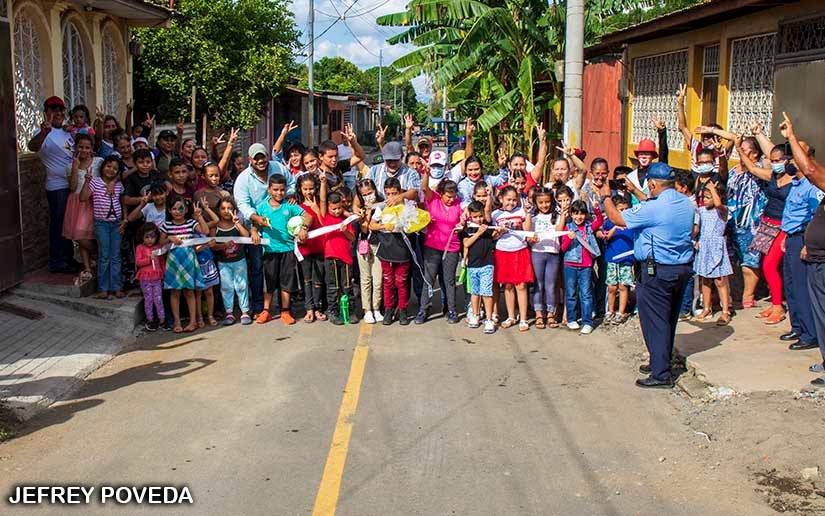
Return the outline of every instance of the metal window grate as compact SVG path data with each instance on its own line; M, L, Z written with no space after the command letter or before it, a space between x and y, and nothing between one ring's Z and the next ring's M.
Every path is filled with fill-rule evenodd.
M728 106L728 130L741 134L747 131L751 121L762 121L768 136L770 132L772 117L773 77L776 34L772 33L755 37L739 39L732 41Z
M720 49L719 45L704 47L703 74L706 77L719 77L719 53Z
M677 127L677 109L675 94L679 85L687 82L687 65L688 57L687 50L635 59L633 65L632 138L635 143L646 137L657 142L658 135L651 120L658 117L670 128ZM684 147L684 140L679 130L670 130L668 134L668 144L670 148L678 149Z
M14 22L14 74L15 108L17 127L17 138L20 148L25 149L27 143L42 120L42 103L44 99L43 68L40 53L41 44L40 35L32 19L26 10L22 10L17 13Z
M123 106L120 84L125 76L122 57L114 40L111 29L104 32L102 40L102 69L103 91L103 103L104 111L108 114L112 114L118 117L122 115L121 110Z
M825 16L818 16L810 18L785 22L780 25L777 41L777 61L787 61L792 62L819 59L825 57Z
M63 31L63 61L64 83L64 98L69 108L79 104L86 104L86 71L84 51L80 33L76 26L72 23L68 22Z

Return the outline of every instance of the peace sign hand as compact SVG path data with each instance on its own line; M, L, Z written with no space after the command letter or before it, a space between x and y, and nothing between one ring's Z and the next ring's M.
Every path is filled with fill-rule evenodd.
M676 95L676 99L678 103L682 103L684 100L686 95L686 91L687 85L685 84L680 84L677 90Z
M184 119L179 117L175 125L177 132L182 133L184 130Z
M239 136L240 130L241 129L232 128L230 131L230 137L229 135L228 145L232 146L237 140Z
M213 136L211 140L212 142L212 146L215 147L220 144L226 142L225 138L224 140L225 133L222 133L218 136Z
M288 123L283 125L282 134L285 135L287 134L298 127L297 123L296 125L293 119Z
M405 126L408 129L412 129L414 126L414 120L412 114L407 113L409 114L405 114L404 118Z
M537 133L538 137L541 142L545 141L547 132L545 128L544 127L543 122L540 122L536 124L535 129Z
M232 215L232 219L233 225L236 225L240 223L240 218L239 218L237 210L234 210Z
M466 120L465 125L465 136L469 138L470 137L474 134L475 128L474 122L472 118L468 117Z
M150 113L146 113L146 118L143 124L143 125L151 130L154 126L155 119L155 115L151 115Z
M200 200L195 202L194 206L193 213L195 219L198 219L202 217L202 200L201 202Z
M652 120L654 127L659 131L663 130L666 127L663 121L658 117L654 117Z
M376 132L376 140L379 141L383 141L386 133L387 127L382 125L378 124Z

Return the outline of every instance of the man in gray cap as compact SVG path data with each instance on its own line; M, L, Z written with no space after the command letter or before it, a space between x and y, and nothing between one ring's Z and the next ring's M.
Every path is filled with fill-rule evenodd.
M637 386L645 388L671 388L674 382L670 364L681 301L688 281L693 272L693 233L695 208L690 198L674 190L675 178L673 170L666 164L657 162L650 165L647 171L647 175L650 198L625 211L619 211L611 199L609 181L602 186L606 216L616 225L634 230L634 256L641 266L640 278L636 288L639 316L643 337L650 355L650 363L640 367L640 372L650 374L647 378L636 380Z
M373 180L379 193L384 197L384 184L388 177L393 177L398 179L404 192L401 198L417 201L421 178L418 172L407 167L402 162L403 154L402 145L396 141L392 141L385 144L382 149L383 163L371 167L367 177Z

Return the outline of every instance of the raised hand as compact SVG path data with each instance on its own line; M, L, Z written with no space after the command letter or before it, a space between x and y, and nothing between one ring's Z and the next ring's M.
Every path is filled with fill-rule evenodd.
M762 134L764 129L764 124L760 121L751 121L750 124L750 130L753 135Z
M784 137L787 139L791 136L795 136L794 135L793 125L787 113L783 111L782 113L783 117L783 121L780 123L779 128L782 135Z
M503 146L498 149L497 154L497 160L499 168L503 168L506 166L508 159L507 152L505 151Z
M178 133L182 133L184 130L184 119L179 117L175 125L176 129Z
M150 115L152 114L146 113L146 118L143 124L143 125L151 130L154 127L155 123L155 115Z
M411 129L415 126L414 120L412 114L409 114L409 113L404 115L405 128L410 129Z
M535 129L539 139L539 141L545 141L547 132L545 128L544 127L543 122L539 122L535 125Z
M293 119L288 123L283 125L282 134L285 135L287 134L298 127L297 123L296 125Z
M130 99L127 103L126 106L126 110L129 111L133 111L134 101L134 99Z
M226 140L224 139L225 133L222 133L218 136L212 136L211 140L213 148L214 147L218 147L216 146L222 143L225 143Z
M706 126L699 126L694 129L694 133L699 134L713 134L714 131L712 127Z
M652 122L655 128L659 131L663 130L666 127L663 121L658 117L653 117Z
M353 125L350 123L346 123L342 132L343 137L347 140L347 142L351 144L356 141L356 135L354 131Z
M230 135L228 141L228 145L233 146L239 137L240 129L232 128L230 131Z
M240 223L240 218L239 218L237 210L234 210L233 212L232 219L233 225L236 225Z
M676 99L678 103L683 103L686 95L686 91L687 85L685 84L680 84L677 90L676 95Z
M469 138L470 137L474 134L475 128L474 122L472 118L468 117L466 120L465 125L465 136Z
M95 114L96 120L101 122L102 123L105 117L105 114L102 106L96 106L96 112Z
M142 197L142 201L141 201L144 205L149 203L151 200L151 192L147 189L144 193Z
M382 126L378 124L375 136L377 142L384 141L387 128L386 126Z
M202 200L201 202L200 200L195 202L193 212L194 218L197 219L201 218L203 210L202 209Z

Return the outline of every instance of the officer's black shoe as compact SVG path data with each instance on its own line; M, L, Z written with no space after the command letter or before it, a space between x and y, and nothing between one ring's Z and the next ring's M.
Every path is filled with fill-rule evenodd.
M666 389L673 388L674 384L673 379L669 378L665 380L661 380L648 376L647 378L641 379L637 379L635 383L638 387L643 388L655 388Z
M797 342L790 345L788 349L791 350L806 350L811 349L818 348L818 343L805 343L800 340Z
M650 374L652 370L649 363L647 363L639 366L639 372L643 374Z
M403 326L409 325L410 323L410 319L407 313L407 309L403 309L398 311L398 316L399 324Z
M339 317L337 313L331 311L327 313L327 317L330 322L334 325L339 326L344 324L344 323Z
M386 326L387 326L391 325L394 321L396 313L396 309L395 308L391 308L387 310L384 316L382 324Z
M796 334L793 330L789 332L785 333L780 336L779 339L784 342L796 340L800 338L800 335Z

